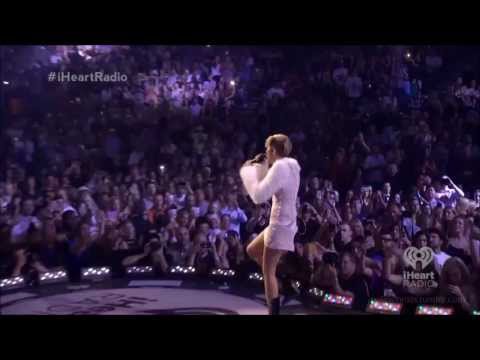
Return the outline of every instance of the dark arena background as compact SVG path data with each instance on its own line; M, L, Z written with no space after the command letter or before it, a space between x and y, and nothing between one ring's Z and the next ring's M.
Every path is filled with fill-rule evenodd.
M266 315L268 311L264 295L262 269L246 255L246 247L269 223L271 201L257 206L250 200L238 174L243 163L265 150L265 139L271 134L286 133L294 146L291 156L299 161L301 172L295 250L282 257L277 272L281 296L281 314L422 315L474 316L480 313L480 127L479 46L232 46L206 44L194 46L127 45L1 46L1 91L3 114L0 123L0 314L77 315L165 315L180 314Z

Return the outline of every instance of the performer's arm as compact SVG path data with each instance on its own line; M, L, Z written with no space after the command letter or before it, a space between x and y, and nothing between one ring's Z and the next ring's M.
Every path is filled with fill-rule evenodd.
M269 200L273 195L277 191L281 188L285 180L285 175L283 174L282 167L278 162L275 162L268 172L264 179L257 183L253 184L251 191L249 194L252 200L256 204L260 204L265 202Z

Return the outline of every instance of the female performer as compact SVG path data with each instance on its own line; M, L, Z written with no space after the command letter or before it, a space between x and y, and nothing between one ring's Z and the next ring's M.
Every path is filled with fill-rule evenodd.
M292 152L292 145L290 140L286 135L278 134L268 137L265 144L267 154L259 154L252 160L247 161L240 170L240 175L248 194L255 204L261 204L273 199L269 225L247 246L247 254L262 267L265 287L265 293L270 315L278 315L280 311L280 302L276 272L277 265L281 257L288 251L294 251L294 237L297 231L297 214L296 203L300 181L300 167L297 160L287 156Z

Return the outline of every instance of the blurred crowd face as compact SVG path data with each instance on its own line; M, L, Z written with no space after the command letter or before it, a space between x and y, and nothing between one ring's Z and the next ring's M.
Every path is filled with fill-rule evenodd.
M205 234L203 235L208 235L208 234L210 230L210 225L206 222L202 222L204 223L201 223L199 227L200 233Z
M230 228L230 224L231 220L229 215L227 214L223 215L222 214L221 221L221 228L224 229L228 230Z
M395 204L392 204L389 208L389 213L391 220L395 223L397 223L401 218L401 214L402 216L401 210L399 206Z
M195 205L195 196L190 194L186 196L185 203L185 207L189 208Z
M340 227L341 239L343 243L347 243L351 241L352 239L352 230L349 224L342 224Z
M154 196L156 194L157 190L156 185L152 183L150 183L149 185L148 183L147 190L147 195L150 196Z
M196 191L195 194L197 204L199 204L205 201L205 195L204 191L199 189L199 190Z
M392 254L395 249L397 248L397 244L395 242L393 238L390 234L382 234L381 237L382 248L385 254Z
M463 218L462 217L458 217L453 220L453 228L454 236L464 236L465 228L465 222Z
M399 194L395 194L394 199L394 203L398 205L402 204L401 203L401 195Z
M455 211L452 207L447 207L444 212L445 216L445 219L448 221L453 221L455 217L456 216Z
M33 200L25 200L23 206L23 214L26 216L32 216L35 210L35 205Z
M383 192L386 194L390 194L391 191L391 187L390 182L389 184L388 182L384 184L383 188Z
M167 213L168 217L170 223L171 221L171 223L175 221L177 217L177 210L175 209L170 209L170 211L169 209Z
M354 197L354 193L353 190L348 190L346 194L345 202L348 203L350 203Z
M363 233L364 231L362 222L359 220L354 220L352 223L352 228L354 237L355 236L363 236Z
M325 180L324 183L324 190L329 191L333 190L333 185L331 181L329 180Z
M124 239L131 240L136 239L136 231L134 225L129 221L128 221L124 223L122 227L122 235L126 238Z
M327 196L327 200L329 204L334 205L336 204L336 196L335 192L331 191L329 191Z
M154 199L154 206L158 209L159 209L163 208L164 202L164 198L162 194L157 194Z
M190 240L190 234L188 228L184 227L180 227L177 231L177 237L181 244L182 243L188 243Z
M429 186L427 189L426 196L427 200L431 200L434 199L435 195L435 190L433 186Z
M418 248L422 248L427 246L428 244L428 239L426 234L423 233L419 235L417 234L415 238L415 246Z
M442 241L440 237L437 233L432 232L432 233L429 234L429 245L434 251L438 251L441 249Z
M417 198L412 198L410 201L410 208L413 214L418 214L420 211L420 204Z
M356 198L353 202L353 209L357 215L361 213L363 204L361 199Z
M181 211L177 218L177 223L178 221L179 226L185 227L188 226L189 220L189 214L185 211Z

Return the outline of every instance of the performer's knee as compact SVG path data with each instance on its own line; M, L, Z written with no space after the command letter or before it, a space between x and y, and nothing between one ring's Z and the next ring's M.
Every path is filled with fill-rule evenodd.
M250 258L255 260L257 258L258 254L258 253L253 245L254 244L249 244L246 249L246 251L248 255Z

